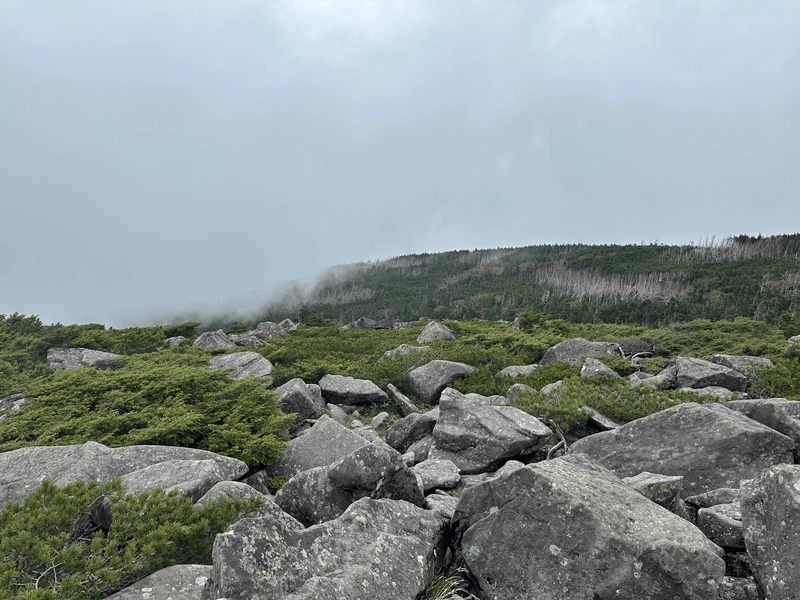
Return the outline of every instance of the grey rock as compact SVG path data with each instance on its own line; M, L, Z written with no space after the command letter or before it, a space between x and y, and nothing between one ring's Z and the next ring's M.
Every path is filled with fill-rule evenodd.
M365 424L358 419L353 419L350 423L350 428L354 430L363 428Z
M432 511L437 512L446 517L449 521L454 514L459 499L443 491L438 491L432 494L431 494L426 497L426 508Z
M294 322L287 318L280 322L279 325L284 331L288 332L296 330L298 326Z
M288 329L281 325L273 322L266 321L258 324L255 330L247 333L261 339L272 339L281 337L287 333Z
M684 488L692 495L718 488L737 486L742 479L750 478L774 464L791 462L792 440L736 412L714 403L703 404L685 403L628 423L613 431L597 433L574 442L569 452L588 454L621 477L629 477L645 471L671 475L684 475Z
M563 361L573 366L581 366L586 357L598 355L608 355L621 356L620 346L612 342L595 342L589 341L583 338L573 338L575 339L566 340L555 345L548 349L540 362L541 365L546 365L559 361Z
M420 476L423 482L423 490L426 493L435 489L449 489L457 486L460 482L461 478L459 469L452 461L448 460L427 459L412 467L412 471Z
M370 427L376 430L386 425L390 418L389 413L384 411L380 413L373 418L370 423Z
M0 399L0 423L12 412L20 409L29 399L22 394L18 393ZM8 411L8 413L2 415L3 411Z
M720 488L692 496L686 497L685 502L699 508L705 508L722 504L727 504L735 502L739 502L740 494L738 488Z
M745 542L753 574L767 599L785 599L796 598L800 587L800 570L798 566L798 547L800 540L800 465L777 465L766 470L754 479L742 482L740 503Z
M264 345L263 341L251 333L247 333L239 335L233 333L227 337L237 346L242 347L256 348Z
M368 442L368 443L373 444L382 445L380 446L386 445L382 438L380 436L372 427L368 426L363 426L362 423L362 427L354 428L354 432Z
M758 399L730 401L725 404L726 407L741 413L750 418L791 438L795 442L794 452L795 462L800 464L800 402L777 398L770 399Z
M182 565L176 565L157 571L126 588L106 598L106 600L201 600L205 585L211 576L213 568L209 565L199 565L186 564Z
M553 433L536 418L518 409L508 406L486 406L474 404L464 400L443 398L440 404L439 418L433 432L434 444L429 453L428 458L452 460L463 473L470 474L490 470L508 459L532 453L543 446Z
M752 578L743 578L726 576L721 583L718 600L760 600L760 595L758 591L758 587Z
M305 526L320 523L334 519L343 513L355 500L353 493L338 487L329 479L327 467L317 467L297 474L284 484L276 494L275 501L280 508ZM362 498L369 494L362 494Z
M330 413L330 417L338 423L342 425L346 425L348 417L347 413L338 405L334 404L327 404L327 407Z
M641 494L648 499L669 510L673 511L680 501L683 484L683 476L669 476L644 472L634 476L621 479L624 483Z
M362 317L357 320L351 322L346 325L345 328L350 329L361 329L372 330L377 329L377 323L375 320L364 317Z
M196 506L199 507L209 502L216 502L226 498L247 500L252 497L256 497L265 498L265 496L250 485L241 482L227 481L221 481L215 485L196 502Z
M517 600L523 598L547 598L553 600L588 600L602 598L627 598L711 600L715 598L726 569L721 550L707 539L691 524L647 500L589 457L573 455L525 466L510 475L464 489L452 519L458 531L463 531L460 546L465 562L477 581L482 597L497 600Z
M497 373L496 376L507 376L514 379L519 376L532 376L536 374L539 368L539 364L530 364L532 365L514 366L510 366L506 367Z
M721 400L728 400L732 398L735 392L723 387L717 386L709 386L695 389L687 387L679 389L682 391L693 392L705 396L709 396Z
M146 445L114 448L109 448L94 441L78 445L39 447L31 447L0 453L0 509L9 502L19 502L39 487L44 478L50 479L60 486L77 481L95 481L103 485L115 477L121 477L144 468L169 461L213 461L219 469L222 479L228 480L237 479L247 473L247 465L241 461L202 450L184 448Z
M122 483L126 486L128 493L135 494L160 488L166 491L178 490L180 494L189 498L194 502L198 500L216 484L225 479L225 475L214 460L171 460L158 463L126 474L121 477Z
M212 357L210 361L210 367L211 371L231 369L228 375L231 379L239 380L249 376L263 378L271 376L274 368L271 362L256 352L238 352L230 354L226 354Z
M385 352L379 360L379 362L386 360L392 360L398 357L404 357L416 353L425 352L431 349L429 346L414 346L407 344L402 344L394 349Z
M711 507L699 509L697 516L697 526L711 541L724 548L745 549L741 512L739 502L727 504L719 504Z
M284 413L293 413L297 414L297 422L301 422L307 419L317 419L322 415L326 407L324 402L321 397L317 397L303 380L298 378L294 378L274 390L280 395L279 402Z
M724 366L700 359L687 357L677 357L677 382L680 387L686 387L695 389L716 386L724 387L732 391L744 391L749 383L749 378L739 372Z
M416 459L414 453L412 452L407 452L403 454L402 455L402 459L405 465L410 467L414 465L416 463Z
M176 348L180 346L187 338L183 336L175 336L166 339L165 342L170 348Z
M416 462L421 462L425 460L429 457L430 451L434 445L434 439L432 433L415 442L408 448L407 452L412 452L415 456Z
M628 376L628 380L633 384L638 383L646 379L649 379L653 377L653 375L640 371L635 371L637 372L632 373Z
M416 599L424 591L430 572L438 567L443 555L443 545L449 522L446 516L436 511L425 510L403 501L364 498L354 503L339 518L304 529L287 529L273 516L240 520L215 539L212 557L214 571L203 599L252 600L335 600L368 598L372 600Z
M431 321L423 330L417 338L417 342L424 344L439 340L447 341L451 341L456 339L453 333L445 326L435 321Z
M198 347L204 349L218 349L235 350L237 347L235 343L230 340L222 329L212 332L204 332L197 338L193 344L193 347Z
M660 351L654 341L648 339L635 337L621 338L617 342L625 358L626 357L631 357L638 354L646 355L657 355Z
M50 348L47 353L47 365L52 369L58 369L73 370L83 367L93 368L102 370L115 368L116 362L121 356L116 354L84 348Z
M549 395L551 394L559 388L564 385L563 379L558 381L548 384L542 387L540 391L542 394Z
M501 477L509 475L514 472L515 472L526 465L519 461L513 460L509 460L495 473L495 477Z
M299 472L322 466L327 466L356 449L366 445L367 441L326 415L322 415L313 426L303 435L289 441L285 450L268 469L271 475L292 476Z
M615 422L599 412L588 407L584 407L584 410L588 410L591 413L586 424L598 431L611 431L620 427L621 425Z
M710 362L736 370L746 375L751 375L758 371L761 367L774 367L774 363L769 359L764 357L717 354L712 357Z
M631 380L631 383L637 385L641 384L653 387L663 384L670 388L674 388L678 386L678 369L677 365L670 365L654 376L643 379L638 382Z
M581 377L598 377L619 378L620 376L614 371L599 360L591 357L585 359L580 372Z
M449 384L474 372L475 368L467 364L442 360L435 360L412 370L408 375L408 386L412 394L420 401L429 405L437 404L441 393Z
M440 399L449 393L454 393L469 402L489 406L506 406L511 404L511 401L503 395L498 395L486 396L475 393L470 393L462 394L456 390L451 388L446 388L441 394Z
M389 392L389 394L394 400L402 417L406 417L411 414L419 412L419 409L403 394L391 383L386 386Z
M328 402L356 405L368 405L388 402L388 395L370 380L356 379L352 377L327 374L319 382L323 398Z
M524 384L517 383L510 386L505 396L512 402L516 400L520 395L525 394L531 394L536 391L531 387Z
M794 335L796 336L791 336L787 341L787 347L791 347L793 345L797 343L800 343L800 335Z

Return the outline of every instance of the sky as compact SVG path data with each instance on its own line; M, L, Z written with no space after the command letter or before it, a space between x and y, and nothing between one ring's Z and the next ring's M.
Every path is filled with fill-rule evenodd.
M768 235L800 232L800 3L795 0L69 0L0 0L0 314L37 314L46 323L101 323L117 327L151 324L188 310L257 305L287 281L311 281L329 266L412 253L557 243L685 243L743 233Z

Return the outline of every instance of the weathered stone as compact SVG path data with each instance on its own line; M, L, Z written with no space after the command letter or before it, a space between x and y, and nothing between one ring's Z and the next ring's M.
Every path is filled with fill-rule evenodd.
M515 383L509 387L506 396L512 402L516 400L520 395L525 394L531 394L536 391L531 387L525 384Z
M794 452L795 462L800 464L800 402L778 398L766 399L739 400L727 402L725 406L746 416L791 438L795 442Z
M800 465L777 465L766 470L754 479L742 482L740 489L740 499L744 538L753 573L767 599L796 599L800 585L800 570L798 566L798 548L800 544Z
M639 382L631 380L632 385L638 385L640 384L652 387L656 387L663 383L670 388L674 388L678 386L678 382L677 377L678 369L677 365L670 365L656 375L642 379Z
M563 380L557 380L557 381L546 385L542 387L540 391L542 394L549 395L556 391L559 388L564 385Z
M376 430L386 425L390 419L389 413L384 411L380 413L373 418L370 423L370 427Z
M456 339L453 333L445 326L435 321L431 321L423 330L417 338L417 342L422 344L440 340L447 341L451 341Z
M715 599L726 568L720 550L689 523L647 500L589 457L573 455L525 466L511 474L465 489L452 519L458 531L464 531L460 546L465 562L477 581L482 597L497 600L545 598L553 600L585 600L620 598L660 600L686 599L697 600Z
M720 584L720 588L718 600L760 600L758 588L752 578L742 578L725 576Z
M319 467L298 473L282 486L275 496L275 501L281 509L306 526L320 523L334 519L343 513L355 500L353 493L338 487L329 479L327 467ZM360 497L369 495L362 493Z
M643 355L645 356L658 354L660 351L654 341L648 339L636 337L630 337L617 340L619 346L624 357L631 357L635 355Z
M251 332L243 334L231 334L228 336L229 340L237 346L241 347L256 348L265 345L265 343Z
M288 333L297 329L297 325L292 320L287 318L280 322L279 325L282 329Z
M292 476L299 472L317 467L329 465L356 449L366 445L366 441L355 433L338 423L326 415L322 415L313 426L303 435L289 441L285 450L268 470L273 475Z
M685 403L628 423L613 431L597 433L576 441L569 452L588 454L621 477L633 476L644 471L684 476L684 488L692 495L718 488L737 486L742 479L752 478L762 470L775 464L791 462L792 440L781 434L720 405L712 403L705 404Z
M327 404L327 407L330 413L330 417L338 423L342 425L346 425L348 417L347 413L338 405L334 404Z
M170 348L176 348L180 346L187 338L183 336L175 336L166 339L165 342Z
M271 362L256 352L238 352L230 354L226 354L212 357L210 361L210 371L232 369L228 375L231 379L239 380L249 376L263 378L271 376L274 367Z
M281 337L287 333L288 329L281 325L276 323L267 321L268 322L262 322L257 325L256 329L249 332L248 333L260 339L272 339Z
M407 452L412 452L415 456L416 462L421 462L428 459L430 451L434 444L434 439L432 434L426 436L409 446Z
M587 410L591 413L587 421L587 425L598 431L611 431L620 427L621 425L615 422L599 412L588 407L584 407L584 410Z
M353 328L358 329L372 330L377 329L377 322L374 320L366 317L362 317L357 320L348 323L345 327L349 329Z
M584 360L584 363L579 374L583 377L599 377L597 376L612 378L619 378L620 376L614 371L599 360L594 358L589 357Z
M328 402L356 405L368 405L388 402L388 395L370 380L358 379L351 377L327 374L319 382L323 398Z
M301 422L307 419L317 419L322 415L326 407L324 402L321 397L317 398L312 392L302 379L294 378L274 390L280 395L279 402L284 413L297 413L297 422Z
M214 502L222 500L226 498L247 500L252 497L257 497L264 498L265 496L250 485L241 482L227 481L222 481L216 484L197 501L195 506L199 507L209 502Z
M751 375L763 367L773 367L774 363L769 359L764 357L717 354L712 357L710 362L730 368L740 372L746 375Z
M433 405L438 403L440 394L449 384L474 372L475 368L467 364L442 360L435 360L413 370L408 375L408 385L411 392L420 401L426 404Z
M640 371L635 371L637 372L632 373L628 376L628 380L633 384L638 383L646 379L652 378L653 375Z
M496 376L506 376L515 379L519 376L532 376L536 374L539 368L539 364L529 364L531 365L515 366L510 366L506 367L497 373Z
M391 383L387 385L390 396L394 399L397 406L402 417L405 417L411 414L419 412L419 409L403 394Z
M380 363L384 360L392 360L398 357L404 357L416 353L425 352L429 350L430 346L414 346L407 344L402 344L394 349L385 352L379 360Z
M685 498L685 502L699 508L705 508L721 504L727 504L739 501L740 494L738 488L719 488L706 492L691 496Z
M458 467L450 460L427 459L412 467L412 471L420 476L423 482L423 490L426 493L435 489L449 489L458 485L461 479Z
M436 569L443 556L443 542L449 521L443 513L419 508L402 501L364 498L354 503L339 518L301 530L284 528L273 516L240 520L215 539L212 558L215 571L203 597L207 600L222 598L229 600L332 600L353 599L388 600L413 599L421 596L432 570Z
M699 509L697 516L697 526L711 541L724 548L745 549L740 507L738 502L727 504L719 504L711 507Z
M719 386L734 391L744 391L749 383L749 378L739 372L724 366L715 364L709 361L688 357L679 357L676 364L677 368L677 382L679 386L697 389L712 386Z
M171 566L155 572L130 586L106 598L106 600L201 600L205 585L213 570L210 565L201 565L184 564Z
M193 347L198 347L204 349L218 349L235 350L237 347L235 343L230 340L222 329L212 332L204 332L197 338L193 344Z
M93 368L101 370L111 369L116 366L116 362L121 356L117 354L84 348L50 348L47 353L47 364L52 369L58 369L73 370L83 367Z
M699 388L695 389L687 387L683 388L680 388L680 391L693 392L705 396L710 396L720 400L728 400L732 398L735 392L720 386L709 386L707 387Z
M29 399L19 392L0 399L0 413L4 411L12 412L20 409ZM7 414L0 414L0 422L1 422L6 418Z
M455 513L455 510L459 499L445 492L437 490L437 491L427 496L426 497L426 508L444 515L449 521Z
M135 494L160 488L166 491L178 490L180 494L189 498L194 502L198 500L216 484L221 481L225 480L225 475L216 463L211 460L172 460L158 463L126 474L121 477L121 481L127 487L127 492Z
M648 499L665 508L672 511L676 505L680 501L683 484L683 476L668 476L644 472L634 476L621 479L624 483L641 494Z
M452 394L469 402L489 406L506 406L511 404L511 401L503 395L498 395L486 396L475 393L469 393L463 394L452 388L446 388L440 396L440 400L447 394Z
M611 342L595 342L589 341L583 338L573 338L575 339L566 340L555 345L548 349L540 362L541 365L546 365L559 361L563 361L573 366L581 366L587 357L598 355L606 355L621 356L620 348L618 344Z
M508 406L483 406L459 399L443 398L440 404L440 414L433 432L434 444L429 453L429 458L452 460L463 473L470 474L490 470L510 458L533 453L546 443L552 432L536 418L516 408Z

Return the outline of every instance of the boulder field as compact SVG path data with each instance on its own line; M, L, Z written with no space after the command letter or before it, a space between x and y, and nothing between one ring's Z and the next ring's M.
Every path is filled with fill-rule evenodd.
M175 489L200 505L221 497L262 496L264 504L255 515L241 519L215 539L211 565L177 565L153 574L110 598L162 600L425 600L437 573L458 573L462 588L480 600L776 600L800 597L800 404L782 399L753 399L683 404L619 426L597 415L600 431L567 445L555 429L511 405L505 397L463 394L447 386L467 373L469 366L435 359L409 372L409 387L422 404L416 405L392 385L386 391L371 382L327 374L317 385L295 379L276 389L285 408L299 414L286 450L270 468L253 474L243 462L200 450L154 446L111 448L92 442L73 446L24 448L0 454L0 506L25 498L47 477L61 484L79 480L107 481L118 476L133 490ZM714 386L733 392L743 390L750 372L763 364L754 358L722 355L713 362L684 357L654 378L693 390ZM621 354L619 347L576 340L547 351L546 358L587 366L585 376L607 376L596 356ZM357 409L396 400L401 417L388 427L385 415L362 425ZM247 332L255 341L288 330L290 323ZM209 368L251 369L246 355L229 362L217 360ZM274 498L263 486L278 475L287 481ZM88 358L77 354L52 366L66 369ZM430 336L448 339L440 329L431 328ZM226 343L215 331L208 343ZM518 372L535 371L535 365L520 365ZM255 367L247 377L269 375ZM649 377L640 377L632 385L647 384Z

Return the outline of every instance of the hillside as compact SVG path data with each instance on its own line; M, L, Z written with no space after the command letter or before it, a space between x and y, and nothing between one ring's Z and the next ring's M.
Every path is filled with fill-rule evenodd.
M591 322L656 325L699 318L715 320L726 318L750 317L777 324L792 334L800 333L800 234L765 237L738 236L697 245L669 246L660 244L634 245L549 245L409 255L382 261L339 266L329 270L307 295L288 297L267 306L252 323L287 318L306 320L311 316L324 317L342 324L364 317L376 320L389 316L406 322L423 316L438 319L463 319L513 320L521 311L534 311L576 323ZM208 329L236 325L222 318L206 324Z

